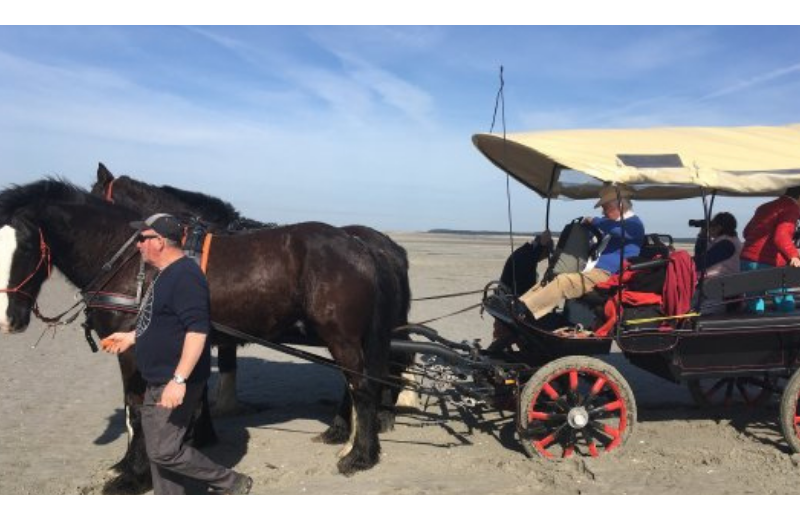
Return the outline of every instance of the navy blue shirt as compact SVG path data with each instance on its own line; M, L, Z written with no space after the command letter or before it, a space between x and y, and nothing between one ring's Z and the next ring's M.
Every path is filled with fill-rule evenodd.
M167 382L173 377L181 356L187 332L210 333L210 302L208 286L205 276L195 262L187 257L182 257L171 264L158 274L147 293L137 318L136 337L136 358L139 369L146 381L151 384L162 384ZM204 350L197 364L188 378L189 382L203 382L210 376L210 352L209 341L207 337Z

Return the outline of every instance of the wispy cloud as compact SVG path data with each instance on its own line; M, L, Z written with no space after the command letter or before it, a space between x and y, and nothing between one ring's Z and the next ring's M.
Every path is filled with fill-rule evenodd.
M792 65L773 70L750 78L744 79L699 98L698 101L708 101L742 91L766 84L793 74L800 72L800 62Z
M383 117L389 107L416 124L430 124L434 103L431 95L388 70L374 65L352 50L337 50L337 46L329 47L319 45L320 35L306 40L318 47L317 51L331 58L327 67L315 66L303 61L302 57L259 48L256 43L221 35L214 31L201 28L189 28L192 32L215 43L238 55L243 59L265 70L278 70L281 77L308 95L325 102L327 107L353 121L367 125L372 123L376 117ZM387 29L387 34L391 34L394 40L415 48L419 47L426 38L418 33Z

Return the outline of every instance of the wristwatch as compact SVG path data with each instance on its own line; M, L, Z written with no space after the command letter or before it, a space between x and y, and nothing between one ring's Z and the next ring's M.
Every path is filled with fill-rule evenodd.
M178 374L175 374L172 379L176 384L183 385L186 383L186 378L185 378Z

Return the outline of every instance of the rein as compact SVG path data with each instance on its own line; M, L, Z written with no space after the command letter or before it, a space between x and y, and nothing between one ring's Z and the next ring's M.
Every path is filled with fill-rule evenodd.
M418 298L414 298L410 301L426 301L443 299L464 296L483 293L485 296L486 288L478 290L461 292ZM446 318L454 316L471 310L482 306L482 303L478 303L454 312L416 323L413 325L423 325Z
M484 293L484 288L479 290L469 291L463 292L446 294L426 297L418 298L414 298L410 301L422 301L442 299L462 296L476 294Z

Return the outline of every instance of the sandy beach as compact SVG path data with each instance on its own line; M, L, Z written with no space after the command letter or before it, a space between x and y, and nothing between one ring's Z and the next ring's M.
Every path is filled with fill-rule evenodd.
M527 458L515 437L513 415L495 411L479 415L436 399L426 399L424 409L398 417L396 429L381 436L382 458L378 467L348 478L336 473L336 447L312 443L311 438L324 430L340 394L341 376L334 371L251 345L240 350L240 398L258 408L259 412L216 420L220 443L206 451L212 457L255 477L254 494L546 494L611 493L624 494L797 493L800 488L800 455L792 455L779 430L777 397L761 408L698 409L685 388L656 378L629 364L618 351L604 358L620 370L634 389L639 419L628 443L614 454L597 459L572 459L556 462ZM99 494L108 468L123 456L126 446L121 384L116 358L89 350L78 322L51 334L36 320L25 334L1 337L0 377L0 494ZM498 276L510 248L507 238L497 237L396 233L391 236L410 252L412 292L415 298L480 289ZM474 310L431 323L446 338L491 341L492 320ZM411 320L417 322L444 315L479 302L480 295L413 303ZM39 302L44 314L54 315L71 305L75 291L58 273L46 284Z

